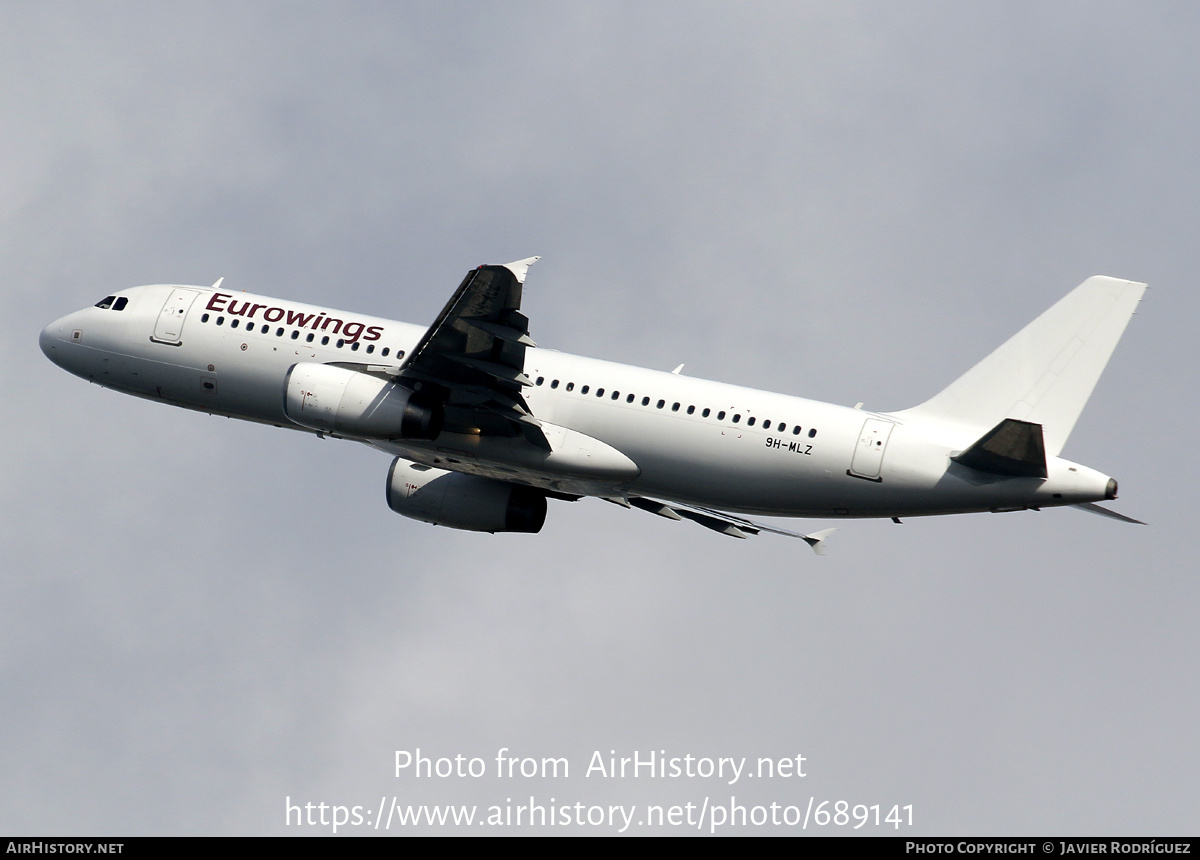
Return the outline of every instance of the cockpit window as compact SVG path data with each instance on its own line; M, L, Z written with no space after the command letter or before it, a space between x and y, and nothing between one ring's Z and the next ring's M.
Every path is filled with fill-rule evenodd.
M117 298L112 308L116 311L120 311L124 310L128 303L128 297L122 296Z
M111 308L116 297L111 295L106 297L96 304L95 307L102 309L109 309Z

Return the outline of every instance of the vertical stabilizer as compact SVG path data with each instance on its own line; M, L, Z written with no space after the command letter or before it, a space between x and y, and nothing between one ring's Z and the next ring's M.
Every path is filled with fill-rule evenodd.
M1046 455L1058 456L1145 290L1146 284L1102 276L1091 277L934 397L900 415L938 420L960 426L978 436L1007 419L1043 425Z

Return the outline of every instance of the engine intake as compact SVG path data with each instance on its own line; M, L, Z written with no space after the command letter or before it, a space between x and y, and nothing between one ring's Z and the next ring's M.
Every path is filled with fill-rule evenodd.
M543 526L547 509L546 496L536 489L483 477L459 473L428 467L397 457L390 466L387 482L387 499L389 507L398 514L424 522L470 531L538 533Z

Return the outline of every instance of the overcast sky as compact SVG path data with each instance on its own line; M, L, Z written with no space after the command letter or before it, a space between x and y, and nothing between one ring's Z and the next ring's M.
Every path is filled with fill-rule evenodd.
M286 804L474 803L649 804L913 805L912 834L1194 834L1200 767L1195 499L1200 113L1200 10L1192 3L643 3L33 4L0 1L0 354L8 371L0 502L0 833L98 835L327 833L286 823ZM383 502L388 458L365 447L168 408L89 385L51 365L36 347L42 325L120 288L145 283L209 283L427 325L470 267L536 255L522 307L540 345L841 403L894 410L923 401L1092 273L1150 282L1151 287L1063 453L1120 479L1118 510L1149 522L1137 527L1069 510L841 524L824 559L782 536L739 541L598 501L553 503L540 536L465 534L396 517ZM592 752L805 759L805 778L724 780L585 777ZM394 776L395 750L481 758L490 764L482 779ZM566 779L496 779L493 759L503 747L516 756L567 758Z

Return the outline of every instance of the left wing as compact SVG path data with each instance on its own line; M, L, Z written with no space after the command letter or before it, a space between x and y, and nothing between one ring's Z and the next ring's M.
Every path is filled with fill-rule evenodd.
M666 503L644 497L631 496L624 498L606 497L607 501L626 507L635 507L675 521L686 519L712 530L735 538L744 539L763 531L802 539L819 555L824 555L824 540L837 530L832 528L811 533L807 535L752 521L728 513L707 508L676 503Z
M550 450L539 421L533 417L521 391L533 383L523 372L526 347L535 345L528 335L528 319L520 311L523 283L528 267L540 258L536 256L504 265L483 265L468 273L455 293L399 370L397 381L442 405L445 414L443 428L449 432L512 437L523 435L538 447Z

